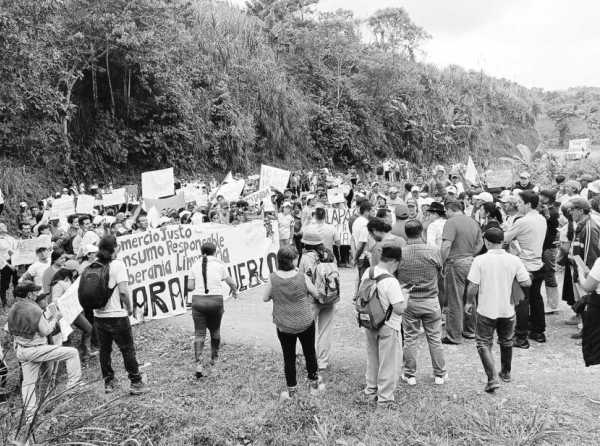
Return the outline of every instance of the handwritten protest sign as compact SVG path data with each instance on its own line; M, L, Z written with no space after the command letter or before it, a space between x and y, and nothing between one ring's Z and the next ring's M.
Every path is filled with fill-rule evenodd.
M145 172L141 174L142 188L142 198L154 199L171 196L175 194L174 183L174 175L173 168Z
M262 164L260 174L259 190L266 189L264 188L270 187L281 192L285 190L289 181L290 171L282 169L277 168Z
M114 189L111 193L103 194L103 206L112 206L124 204L127 200L126 199L126 190L123 186L122 188Z
M33 263L38 259L35 252L39 244L38 239L18 239L15 248L13 255L11 257L11 261L13 266L22 265L29 265Z
M93 212L95 204L95 197L90 195L82 194L77 197L76 213L81 214L90 214Z
M338 235L342 245L351 245L351 236L349 228L349 224L350 212L346 207L339 208L335 207L327 207L327 223L334 226Z
M273 193L269 187L250 194L242 198L251 206L258 206L262 202L268 200L269 202Z
M345 202L344 191L342 187L335 187L337 188L332 188L327 190L328 203L333 204L341 203Z
M129 282L137 319L159 319L183 313L193 293L186 292L192 266L201 259L201 245L209 240L217 246L216 256L224 262L239 291L243 292L262 285L266 282L270 273L276 269L276 253L279 245L276 221L268 232L263 220L257 220L235 226L214 224L190 225L173 225L152 230L142 233L119 237L119 258L123 260L128 270Z
M150 210L152 208L156 208L156 210L160 212L160 211L168 209L177 210L185 207L184 191L180 191L178 194L171 197L166 198L154 199L144 199L144 205L146 210Z

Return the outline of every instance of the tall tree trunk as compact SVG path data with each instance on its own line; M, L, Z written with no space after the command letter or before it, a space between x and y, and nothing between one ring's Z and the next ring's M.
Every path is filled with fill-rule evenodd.
M105 55L105 60L107 76L111 101L111 112L113 119L115 115L115 102L113 90L112 85L110 69L109 64L109 50L108 41L107 43L107 47Z
M94 112L97 112L98 108L98 92L97 77L96 54L95 47L92 43L91 50L91 58L92 64L91 68L92 78L92 88L94 108Z

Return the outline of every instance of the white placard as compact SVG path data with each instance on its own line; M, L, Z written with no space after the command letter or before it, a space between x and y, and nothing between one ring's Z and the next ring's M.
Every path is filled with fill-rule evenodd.
M151 171L142 173L141 177L142 185L142 197L153 199L171 196L175 194L174 183L174 175L173 168Z
M126 188L120 188L118 189L113 189L112 193L108 194L103 194L103 206L111 206L124 204L126 201Z
M66 196L55 199L52 203L52 206L50 214L50 219L54 219L57 218L62 220L66 220L68 216L75 214L75 207L74 198L71 196Z
M93 212L95 203L95 197L90 195L82 194L77 197L76 213L81 214L90 214Z
M282 192L286 189L288 184L290 175L290 171L269 166L263 164L261 166L260 177L259 190L271 187L276 190Z
M327 190L328 203L333 204L341 203L345 202L344 191L342 187L335 187L337 188L332 188Z
M215 198L222 195L227 201L234 201L239 199L245 185L245 180L238 180L221 185L214 195Z

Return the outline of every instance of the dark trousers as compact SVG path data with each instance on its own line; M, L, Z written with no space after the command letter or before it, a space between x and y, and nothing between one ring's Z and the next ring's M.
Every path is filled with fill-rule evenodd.
M103 378L106 384L114 379L114 372L112 368L111 361L112 345L113 341L117 344L122 354L125 368L132 383L137 383L141 381L141 377L137 361L130 322L128 317L102 318L95 317L94 324L97 331L100 346L99 359Z
M357 264L359 279L359 285L365 271L370 268L370 263L368 259L364 258L365 259L360 259Z
M318 365L315 347L315 325L314 321L307 330L297 334L284 333L278 329L277 334L282 348L284 360L284 368L287 386L294 387L297 385L296 372L296 346L297 340L299 340L305 357L307 371L309 380L318 380Z
M17 284L17 275L15 271L7 264L3 269L0 270L0 299L3 306L7 305L7 300L6 295L12 281L14 288Z
M497 331L498 343L501 347L512 347L515 325L515 316L508 318L502 318L492 319L477 313L476 318L476 330L475 328L476 344L477 348L487 348L491 350L493 342L494 331Z
M85 335L89 335L91 339L90 340L91 346L96 347L99 345L97 331L95 327L94 320L93 310L88 308L84 310L84 315L87 320L92 326L92 328L91 333Z
M341 246L334 245L333 249L338 265L348 265L350 262L350 246L348 245L339 245Z
M223 297L219 295L194 295L192 298L192 314L195 334L194 341L195 360L200 361L205 342L207 328L210 333L211 339L211 344L212 358L215 359L217 355L220 343L220 329L222 318L224 312Z
M544 303L541 293L541 287L545 277L545 272L543 268L530 274L532 282L531 288L525 290L525 298L515 307L516 315L516 323L515 334L517 338L526 339L529 331L536 333L544 333L546 328L545 319Z

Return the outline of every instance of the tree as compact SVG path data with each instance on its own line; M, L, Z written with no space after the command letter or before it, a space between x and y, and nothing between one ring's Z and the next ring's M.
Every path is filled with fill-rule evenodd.
M376 45L381 49L393 52L400 52L408 56L411 60L415 61L415 54L422 42L431 37L424 29L414 24L405 9L398 7L396 8L388 8L377 10L367 21L368 24L376 40Z

